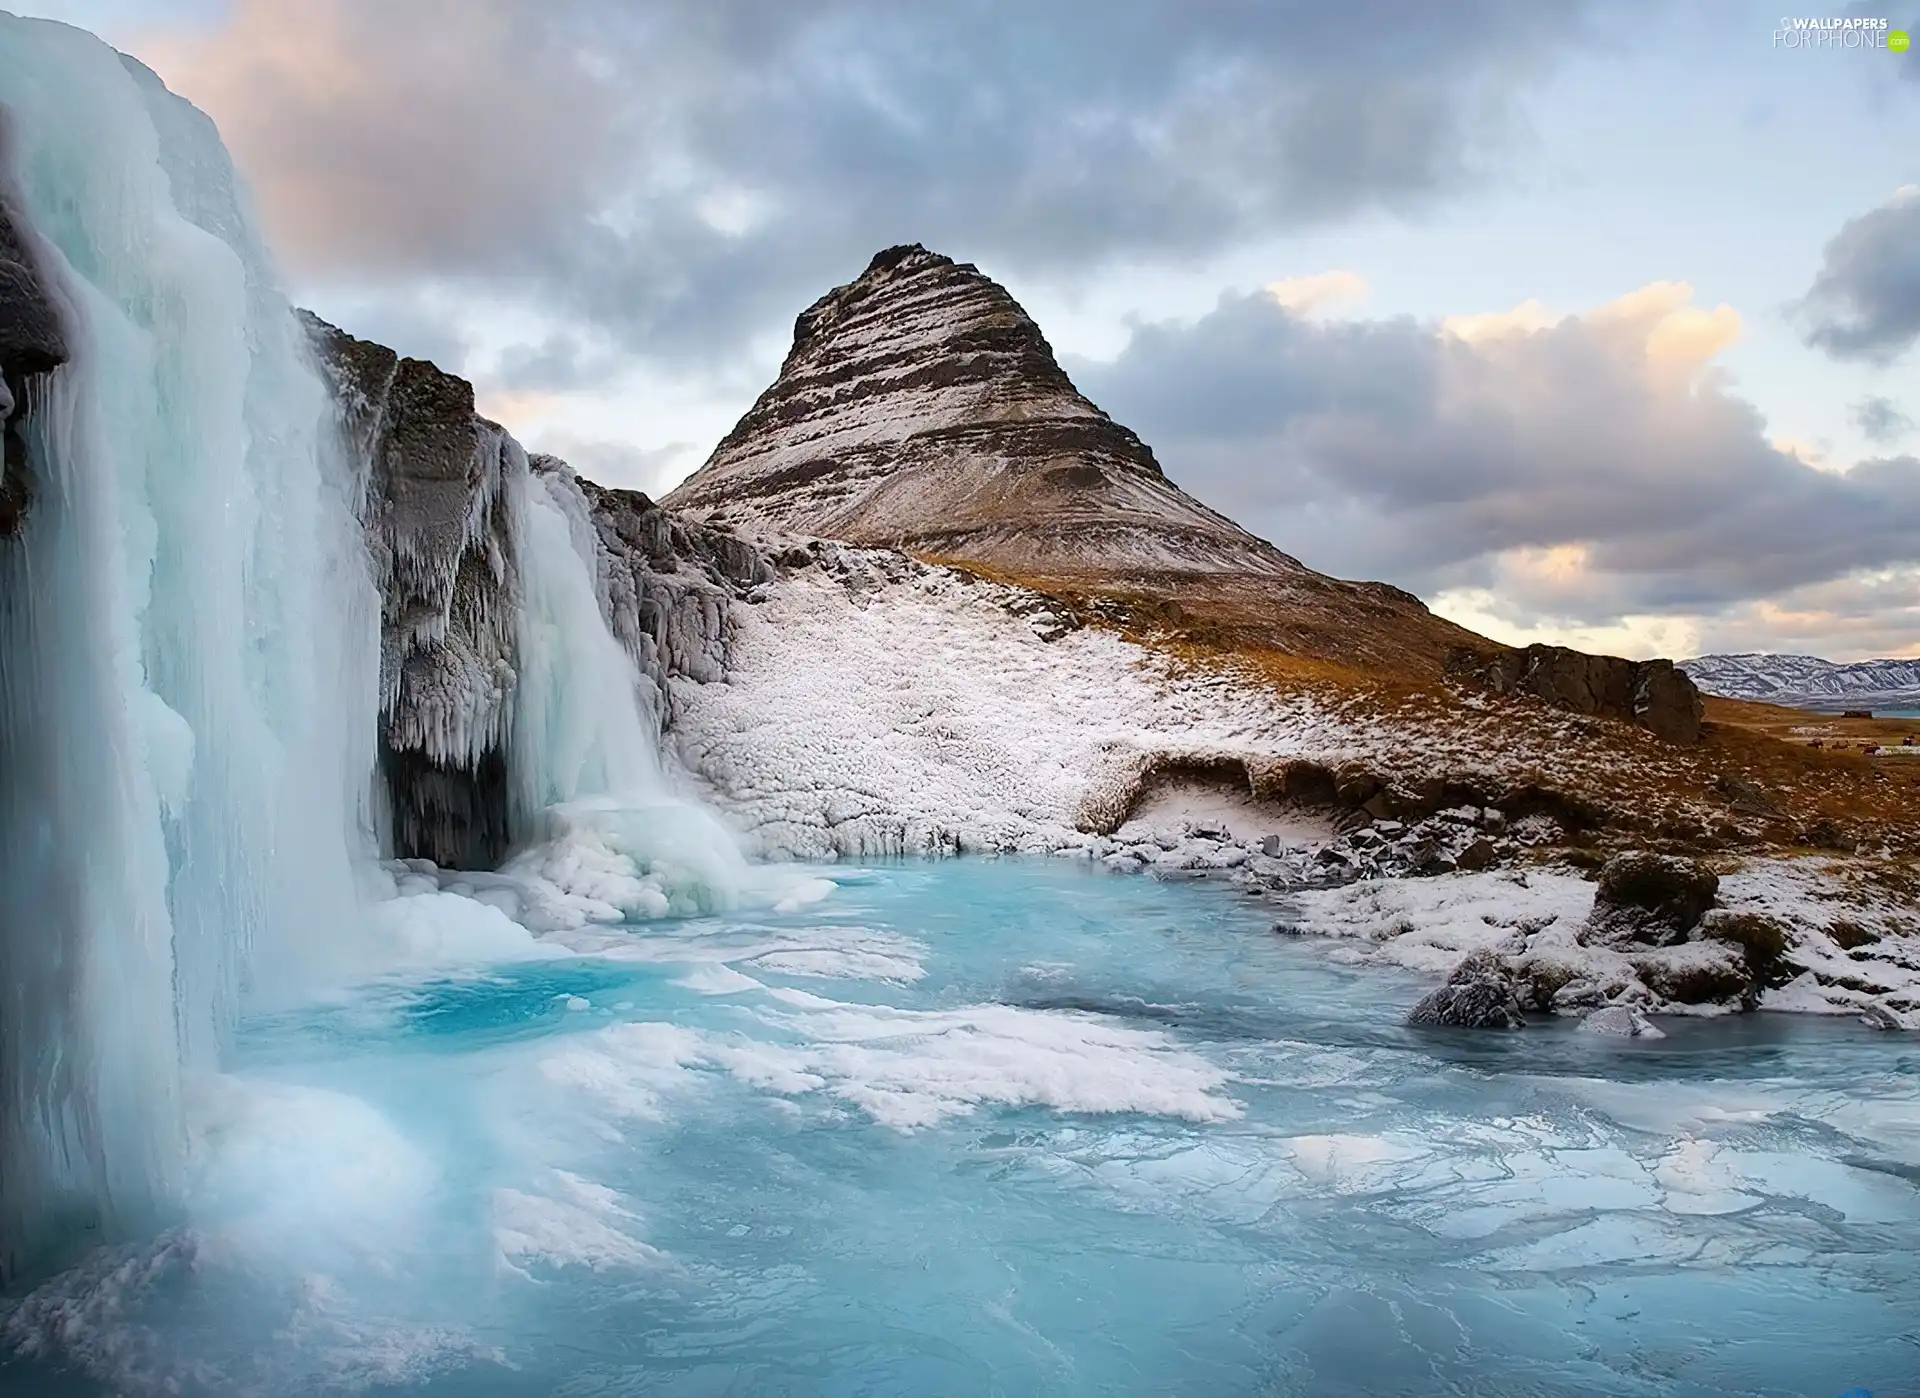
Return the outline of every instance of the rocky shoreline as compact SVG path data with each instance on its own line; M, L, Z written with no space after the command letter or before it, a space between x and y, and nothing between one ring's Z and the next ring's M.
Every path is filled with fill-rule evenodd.
M1562 833L1544 816L1509 822L1496 811L1461 808L1411 825L1388 820L1319 842L1237 839L1218 824L1190 821L1169 829L1131 831L1085 852L1111 871L1168 880L1221 879L1285 912L1274 924L1276 935L1364 939L1365 953L1351 957L1431 971L1455 954L1444 985L1410 1011L1409 1024L1467 1028L1522 1028L1527 1014L1595 1017L1597 1031L1645 1034L1647 1014L1712 1015L1776 1008L1853 1015L1879 1029L1908 1029L1920 1024L1920 945L1887 922L1886 909L1841 898L1841 869L1780 861L1754 861L1726 880L1701 861L1631 851L1608 858L1597 871L1566 862L1588 851L1560 844ZM1419 892L1394 900L1409 911L1358 927L1324 921L1324 913L1387 880ZM1475 913L1481 929L1421 927L1421 903L1441 907L1463 881L1509 906Z

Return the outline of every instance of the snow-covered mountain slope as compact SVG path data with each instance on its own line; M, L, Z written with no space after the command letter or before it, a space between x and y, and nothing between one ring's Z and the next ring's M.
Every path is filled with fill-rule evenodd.
M685 514L755 533L788 531L971 565L1066 597L1123 599L1152 620L1171 615L1296 655L1436 676L1453 648L1489 644L1434 615L1413 595L1383 584L1340 581L1315 572L1187 494L1168 479L1148 446L1084 397L1061 369L1039 328L1006 290L974 268L912 244L882 251L857 279L828 293L800 316L782 373L694 475L662 501Z
M1343 812L1368 802L1371 817L1409 819L1452 804L1509 807L1512 814L1579 807L1594 821L1707 821L1722 803L1709 792L1711 757L1627 724L1603 724L1545 703L1473 694L1425 698L1314 681L1278 687L1253 667L1195 660L1081 620L1042 595L887 551L769 535L777 578L735 610L723 683L675 676L669 743L765 855L816 858L1086 847L1149 800L1196 779L1215 793L1256 799L1267 812L1304 805Z
M1841 664L1806 655L1743 653L1705 656L1679 663L1702 691L1717 696L1824 710L1855 708L1920 706L1920 659L1880 659Z

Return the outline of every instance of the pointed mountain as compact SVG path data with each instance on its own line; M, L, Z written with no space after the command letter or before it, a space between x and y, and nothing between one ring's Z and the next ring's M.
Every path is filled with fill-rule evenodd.
M1038 326L1002 287L972 267L911 244L879 253L858 280L829 292L798 318L793 346L778 377L695 475L667 498L667 505L750 526L785 528L856 543L988 563L1018 572L1140 567L1157 571L1299 573L1302 566L1171 485L1147 445L1081 395L1058 364Z
M700 468L662 502L700 518L750 531L793 531L980 568L1071 600L1100 598L1125 604L1141 622L1175 623L1230 645L1262 647L1349 664L1436 677L1454 648L1491 649L1490 643L1431 615L1417 597L1383 584L1343 582L1318 574L1182 491L1168 479L1148 446L1075 389L1036 323L1004 288L972 266L908 244L880 252L857 279L826 294L799 316L782 372Z

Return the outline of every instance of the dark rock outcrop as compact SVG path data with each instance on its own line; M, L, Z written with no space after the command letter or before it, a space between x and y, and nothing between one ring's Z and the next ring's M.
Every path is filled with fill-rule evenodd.
M1502 695L1529 695L1574 713L1630 720L1671 741L1691 743L1701 738L1704 704L1692 680L1669 660L1631 661L1617 657L1590 655L1563 647L1535 644L1520 650L1503 650L1491 655L1464 647L1453 652L1447 663L1448 678Z
M728 531L691 520L659 505L642 492L601 486L583 479L578 482L590 507L605 555L606 605L612 630L642 671L670 699L670 678L679 675L704 683L725 678L731 606L738 600L758 601L776 574L771 560L756 547ZM535 470L546 470L552 457L534 457Z
M456 868L491 869L507 851L507 752L516 682L514 628L519 585L511 508L514 475L526 472L526 459L503 430L475 414L472 386L425 361L403 357L308 316L306 324L332 381L350 452L360 466L362 511L382 607L381 688L381 765L389 801L394 853Z
M1592 912L1579 937L1583 943L1627 949L1636 946L1667 946L1686 940L1713 905L1720 884L1717 875L1694 860L1633 851L1613 857L1600 870Z
M1412 1027L1447 1027L1512 1030L1526 1027L1512 973L1495 952L1484 950L1469 954L1454 968L1444 985L1427 995L1411 1010L1405 1022Z
M1779 986L1789 981L1794 973L1784 962L1791 941L1787 928L1778 920L1760 913L1712 909L1704 915L1698 930L1701 937L1727 943L1740 948L1752 979L1757 985Z
M1738 947L1701 938L1670 947L1646 951L1629 957L1638 978L1659 999L1678 1005L1735 1004L1744 1010L1757 1007L1759 990L1748 961Z
M0 425L0 539L17 532L31 505L34 484L25 426L44 376L67 361L71 353L65 313L50 279L43 274L32 234L10 174L0 177ZM0 160L10 160L9 138L4 125L5 113L0 109Z
M518 554L522 509L536 474L578 515L590 516L599 542L594 580L604 618L644 675L666 696L675 675L705 682L723 678L732 604L773 578L773 566L755 547L723 530L680 518L637 492L604 488L580 479L558 458L527 455L503 428L476 414L471 384L425 361L405 358L308 315L304 321L334 390L382 606L380 761L394 855L461 869L492 869L514 840L510 809L513 715L519 681L517 630L525 562ZM663 703L655 715L664 724L672 717Z

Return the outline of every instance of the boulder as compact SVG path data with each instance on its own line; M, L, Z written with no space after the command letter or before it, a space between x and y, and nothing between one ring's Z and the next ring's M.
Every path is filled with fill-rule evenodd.
M1759 989L1741 949L1726 942L1698 941L1631 954L1627 957L1640 980L1662 1001L1686 1005L1737 1005L1742 1009L1757 1006Z
M1784 961L1789 941L1787 928L1776 920L1763 914L1714 909L1704 915L1699 930L1702 937L1735 945L1742 950L1755 981L1767 985L1784 985L1792 976Z
M1483 950L1469 954L1453 970L1445 984L1417 1002L1405 1021L1411 1027L1449 1027L1511 1030L1524 1028L1525 1022L1516 996L1513 976L1495 952Z
M1598 1009L1582 1020L1581 1029L1586 1032L1616 1037L1641 1037L1653 1039L1664 1038L1665 1034L1636 1009L1621 1004Z
M1718 890L1718 876L1698 861L1635 851L1613 857L1601 867L1593 909L1580 935L1581 943L1625 949L1634 946L1666 946L1685 940L1712 905Z
M1475 872L1487 869L1495 862L1497 851L1495 845L1488 839L1483 837L1472 840L1455 858L1455 865L1460 871Z

